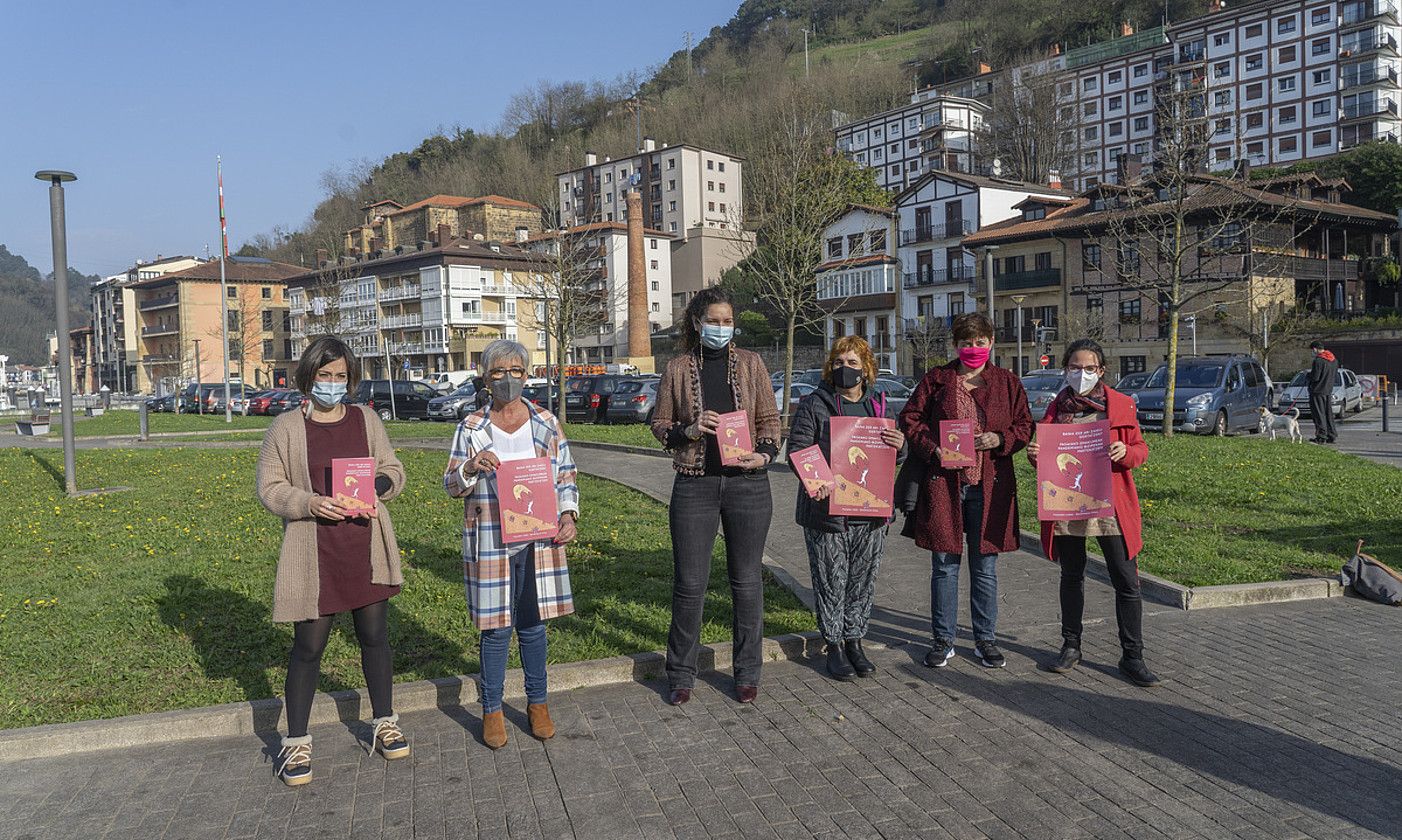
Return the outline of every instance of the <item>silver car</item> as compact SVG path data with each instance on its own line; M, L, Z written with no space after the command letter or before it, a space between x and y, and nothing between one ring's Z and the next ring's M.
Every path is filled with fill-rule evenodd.
M1331 403L1334 415L1341 420L1347 411L1357 413L1363 411L1363 389L1355 374L1349 369L1341 368L1337 370ZM1298 409L1302 416L1309 416L1311 412L1309 403L1308 370L1302 370L1295 375L1281 392L1279 399L1279 412L1286 412L1292 407Z
M1065 382L1062 370L1034 370L1022 377L1021 381L1027 394L1030 412L1034 420L1041 421L1052 402L1064 386Z

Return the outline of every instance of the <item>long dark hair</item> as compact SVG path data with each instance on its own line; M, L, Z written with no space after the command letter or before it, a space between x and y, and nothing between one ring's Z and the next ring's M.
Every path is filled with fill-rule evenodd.
M1099 367L1105 368L1105 356L1102 346L1094 340L1089 338L1083 338L1072 342L1066 349L1062 358L1062 369L1066 368L1069 364L1071 358L1076 352L1083 351L1093 352L1097 357Z
M686 351L692 351L700 347L700 335L695 323L703 320L709 307L714 304L726 304L734 310L734 302L730 293L720 286L712 286L703 289L694 295L684 311L681 328L682 347Z

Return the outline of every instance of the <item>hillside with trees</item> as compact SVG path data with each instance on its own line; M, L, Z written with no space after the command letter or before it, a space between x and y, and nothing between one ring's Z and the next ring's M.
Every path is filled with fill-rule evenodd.
M0 355L10 356L10 364L47 365L47 335L54 330L56 316L53 275L45 277L23 257L10 252L5 245L0 244L0 306ZM99 277L86 275L69 268L70 327L76 328L89 323L88 309L91 285Z

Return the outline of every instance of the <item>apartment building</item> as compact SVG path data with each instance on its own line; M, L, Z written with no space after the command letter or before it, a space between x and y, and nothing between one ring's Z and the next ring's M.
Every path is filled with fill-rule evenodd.
M90 322L93 327L90 368L99 385L105 385L112 391L123 393L133 390L137 382L139 318L127 316L136 311L133 283L199 265L201 260L190 256L158 257L153 261L140 261L125 271L102 278L92 286L90 298Z
M534 279L542 267L537 256L515 245L486 240L480 234L467 238L454 237L450 223L444 222L417 244L329 260L325 252L316 253L316 270L300 272L289 280L290 332L295 352L300 353L309 338L330 333L342 337L360 355L364 377L405 376L416 378L432 372L476 367L487 344L501 337L519 341L532 353L531 366L544 364L546 343L542 305Z
M942 93L933 87L914 91L908 105L858 119L837 112L833 114L837 149L859 164L873 170L878 184L894 193L904 189L930 171L974 172L976 164L976 137L989 106L973 98Z
M722 273L746 257L753 250L753 234L744 229L743 158L689 144L659 145L651 138L644 138L643 145L635 154L615 159L586 152L584 167L557 174L558 221L563 230L590 223L626 222L626 192L635 188L642 194L645 227L671 235L673 311L683 308L696 292L720 281Z
M818 304L826 311L824 332L831 340L848 335L862 336L871 345L880 368L897 370L901 343L899 285L900 266L896 256L896 213L895 209L854 204L824 229L824 259L815 269Z
M1399 41L1402 31L1397 0L1345 0L1341 2L1263 0L1229 7L1207 15L1136 34L1126 26L1120 39L1067 51L1058 91L1064 116L1074 119L1074 165L1066 174L1079 189L1117 179L1119 157L1127 155L1146 160L1152 156L1161 133L1174 128L1158 124L1167 110L1175 112L1174 122L1201 121L1208 151L1207 167L1214 170L1229 169L1239 159L1255 165L1281 164L1326 157L1375 139L1396 142L1402 133L1402 89L1399 85ZM1185 107L1166 109L1170 99Z
M223 367L221 313L227 309L230 377L260 388L287 383L296 360L291 342L286 291L287 279L304 271L299 267L254 257L229 257L224 268L225 295L221 297L221 273L219 261L200 262L191 267L137 280L128 287L133 291L132 326L136 333L135 392L167 394L192 381L223 382Z
M569 363L579 364L607 364L628 357L628 232L626 223L614 221L585 224L562 231L552 231L527 241L524 247L534 252L564 253L578 258L588 276L587 290L597 295L599 310L595 323L587 333L572 337ZM643 229L643 250L649 334L672 326L672 235L659 230Z
M542 228L542 209L531 203L498 195L471 197L438 194L406 206L385 199L363 207L365 222L345 233L343 250L348 254L371 254L376 251L401 247L417 247L417 243L428 240L430 232L436 232L440 225L447 224L453 237L468 238L478 235L489 241L509 242L539 233Z
M1185 255L1184 280L1189 288L1204 289L1181 315L1195 318L1180 325L1180 353L1259 353L1270 339L1267 325L1291 308L1324 312L1361 309L1366 280L1365 258L1385 255L1398 222L1392 216L1343 203L1345 184L1307 174L1245 184L1204 176L1187 185L1194 211L1190 219L1198 244ZM1154 368L1166 357L1169 330L1164 268L1151 237L1129 238L1124 227L1115 230L1111 219L1151 213L1163 200L1150 177L1129 185L1099 184L1070 200L1027 199L1019 204L1020 216L965 237L964 244L974 251L996 246L992 262L997 326L996 357L1015 366L1018 337L1017 308L1022 307L1023 367L1037 367L1034 361L1042 352L1057 356L1071 340L1088 335L1104 344L1111 378Z

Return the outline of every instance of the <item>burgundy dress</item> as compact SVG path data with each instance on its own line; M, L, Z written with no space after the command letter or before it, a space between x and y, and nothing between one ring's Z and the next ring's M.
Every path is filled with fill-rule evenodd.
M319 577L318 613L324 616L352 610L387 599L399 592L400 586L376 584L371 581L371 524L367 518L348 518L340 522L318 518L317 535ZM323 496L334 496L331 486L331 464L333 458L369 457L364 415L360 409L347 406L343 418L333 423L320 423L305 419L309 473L313 492Z

